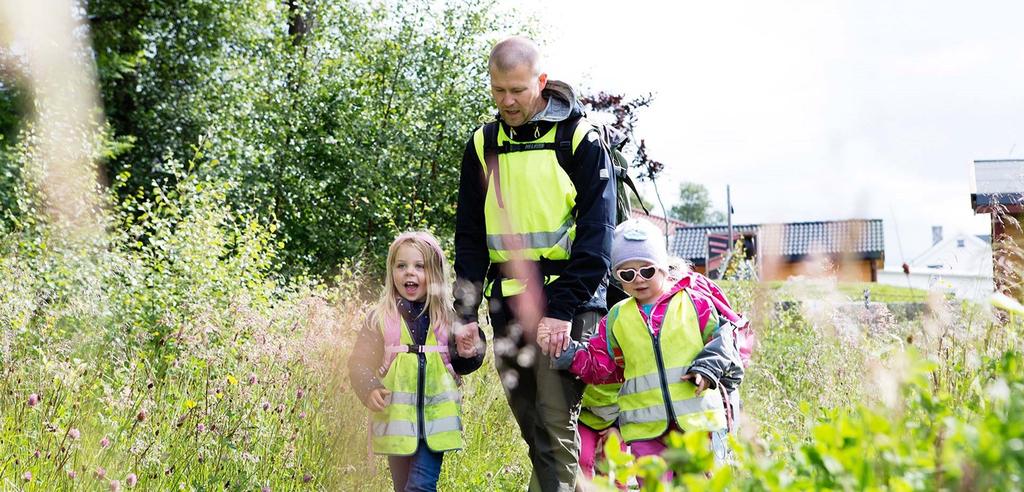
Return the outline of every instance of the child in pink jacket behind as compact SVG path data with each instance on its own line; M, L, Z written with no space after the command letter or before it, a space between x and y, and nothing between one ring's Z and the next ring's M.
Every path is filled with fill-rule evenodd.
M662 233L650 222L633 219L620 224L615 230L612 247L612 271L630 297L614 306L600 323L595 337L583 342L572 342L567 350L552 363L560 369L568 369L589 384L620 380L618 428L635 456L660 455L665 449L665 438L670 431L707 433L717 459L724 460L727 453L724 437L730 422L726 393L735 389L742 377L742 365L730 321L741 318L732 311L721 292L704 276L690 272L673 282L668 280L668 258Z

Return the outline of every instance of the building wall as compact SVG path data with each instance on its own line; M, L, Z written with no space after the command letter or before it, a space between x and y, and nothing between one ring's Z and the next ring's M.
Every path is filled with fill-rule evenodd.
M794 276L819 277L828 277L835 276L839 281L848 282L872 282L875 269L876 260L865 259L845 261L837 265L833 263L819 262L812 258L796 262L789 262L779 259L772 260L768 258L762 258L761 271L761 278L766 281L785 280ZM825 265L831 265L835 270L828 269Z
M993 291L993 280L992 276L955 274L950 272L938 271L931 271L911 272L909 278L901 271L882 270L878 272L878 283L902 287L909 287L930 291L934 290L951 293L960 298L967 299L982 300L988 298Z
M994 275L997 289L1019 300L1024 301L1024 285L1022 277L1024 270L1024 261L1021 260L1021 256L1024 252L1024 232L1021 227L1014 225L1012 220L1024 227L1024 212L1007 213L1001 221L996 219L996 214L992 213L993 219L992 231L993 243ZM1008 265L1004 268L1000 268L999 265Z

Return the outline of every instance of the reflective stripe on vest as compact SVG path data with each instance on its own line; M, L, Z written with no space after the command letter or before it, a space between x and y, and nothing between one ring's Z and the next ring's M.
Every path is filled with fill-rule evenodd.
M570 218L555 231L514 234L488 234L485 239L489 250L508 250L519 248L533 250L549 250L557 246L566 251L570 249L571 245L570 232L574 230L574 221Z
M429 406L443 403L447 401L461 402L461 393L457 391L451 391L424 398L424 405ZM389 403L394 403L408 405L416 405L417 393L395 392L390 395Z
M417 430L414 423L406 421L391 421L389 422L374 422L373 429L374 436L400 436L417 438ZM462 426L460 417L449 417L427 422L426 429L427 434L436 434L444 432L461 432Z
M610 384L587 385L583 393L581 413L578 420L591 428L597 430L603 430L614 424L619 415L620 411L617 401L621 384L617 383Z
M484 127L474 133L474 147L483 169L487 187L484 204L486 239L490 262L502 263L515 259L535 261L545 258L551 260L565 260L569 258L576 228L573 214L577 193L571 179L559 163L555 149L536 149L498 154L494 168L487 163L485 155ZM555 123L547 133L530 142L515 142L508 137L502 125L497 126L497 146L510 143L529 144L554 143L559 123ZM505 279L502 284L502 296L510 296L522 293L525 289L521 279ZM581 119L573 135L571 148L573 153L593 125ZM490 285L486 285L484 295L490 295Z
M715 391L706 391L699 397L695 396L695 387L691 382L680 380L684 372L704 346L700 331L695 307L685 291L680 291L670 300L656 341L649 326L645 323L634 298L627 299L618 305L618 315L611 326L607 327L615 344L622 352L625 362L624 372L625 380L619 394L620 413L618 422L622 436L627 442L656 438L666 431L673 416L677 425L685 431L708 431L724 429L726 425L724 406L720 394Z
M386 372L381 379L381 384L392 393L384 410L372 413L372 445L374 453L392 455L412 455L416 450L420 436L424 437L428 448L437 452L463 448L461 429L461 397L455 380L442 358L443 350L431 348L440 346L434 330L428 330L425 347L432 347L421 354L405 351L395 353ZM418 386L419 370L419 359L422 355L425 361L423 394L421 405ZM402 319L400 345L412 345L413 341L407 325ZM380 323L381 330L386 330L386 323Z

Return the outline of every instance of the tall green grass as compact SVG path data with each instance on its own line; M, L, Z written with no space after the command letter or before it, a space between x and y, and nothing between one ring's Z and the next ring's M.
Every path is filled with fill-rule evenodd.
M156 202L126 202L113 205L106 238L88 243L67 235L58 225L42 223L4 233L0 247L0 488L34 490L105 490L134 487L149 490L388 490L391 484L385 458L367 456L366 410L352 392L344 368L369 297L379 286L355 265L343 268L332 285L275 276L274 234L224 205L230 184L198 180L182 171ZM681 469L675 488L759 489L928 490L936 488L1014 488L1024 459L1021 442L1022 361L1018 355L1021 323L999 321L989 308L929 297L925 316L901 322L882 305L853 309L844 293L826 282L807 290L797 281L784 287L803 302L790 310L776 310L779 291L771 285L724 283L735 305L754 320L758 344L742 388L744 411L737 439L738 463L706 479L699 454L682 438L667 462L641 464L657 476L658 466ZM446 454L441 490L523 490L531 470L489 355L483 368L464 379L466 450ZM632 465L625 459L612 468L628 476Z

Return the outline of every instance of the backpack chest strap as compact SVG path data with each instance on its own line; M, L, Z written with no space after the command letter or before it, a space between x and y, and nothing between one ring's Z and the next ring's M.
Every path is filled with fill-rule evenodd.
M500 155L510 153L530 151L541 150L553 150L565 152L571 151L571 141L562 141L558 142L534 143L517 143L505 142L495 148L495 152Z
M448 347L439 345L429 345L407 344L401 345L391 345L385 347L385 352L389 355L401 353L448 353Z

